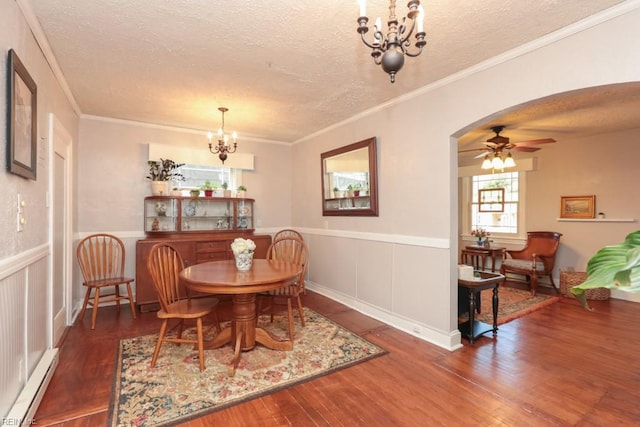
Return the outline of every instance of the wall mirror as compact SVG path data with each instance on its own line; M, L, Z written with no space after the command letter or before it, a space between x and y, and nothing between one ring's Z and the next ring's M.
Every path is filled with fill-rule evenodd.
M322 190L323 216L378 216L376 150L376 138L372 137L362 141L332 150L321 154Z

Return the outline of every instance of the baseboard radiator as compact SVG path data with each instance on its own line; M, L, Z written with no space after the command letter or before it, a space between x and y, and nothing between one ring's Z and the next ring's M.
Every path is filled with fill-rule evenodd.
M58 348L46 350L23 389L11 408L8 414L4 417L4 421L9 424L14 425L28 426L34 424L34 416L58 363Z

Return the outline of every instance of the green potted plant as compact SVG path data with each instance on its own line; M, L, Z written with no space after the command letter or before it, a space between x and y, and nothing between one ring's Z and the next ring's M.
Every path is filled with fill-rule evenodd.
M184 176L177 170L185 163L177 163L170 159L160 159L160 161L148 160L149 173L146 178L151 180L152 195L169 195L169 188L168 183L171 181L175 181L184 180Z
M589 309L586 292L588 289L604 288L633 293L640 293L640 229L627 235L623 243L603 247L587 262L587 280L581 284L570 288L571 292L585 308Z
M202 190L204 191L205 197L212 197L214 191L217 187L212 183L208 180L207 179L201 187Z
M239 185L237 188L237 197L244 198L246 194L247 188L247 187L243 185Z
M354 195L354 186L351 184L350 183L347 187L346 192L347 197L353 197Z
M361 184L357 183L355 184L354 184L352 188L353 192L353 196L356 197L360 196L360 192L362 187Z
M221 186L223 190L223 197L231 197L231 190L228 189L228 184L227 182L223 182Z
M196 198L199 197L200 191L199 189L191 189L190 192L190 194L192 198Z
M344 197L344 190L340 190L337 186L333 188L334 199L335 198L340 198Z

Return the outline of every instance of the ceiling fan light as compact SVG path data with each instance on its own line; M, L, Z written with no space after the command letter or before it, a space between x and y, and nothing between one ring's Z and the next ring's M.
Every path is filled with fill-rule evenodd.
M492 160L492 165L493 169L502 169L504 168L504 164L502 159L501 158L497 153Z
M510 152L509 152L507 156L504 161L504 168L516 167L516 164Z
M492 163L488 155L487 154L484 158L484 159L481 166L482 169L491 169L492 167Z

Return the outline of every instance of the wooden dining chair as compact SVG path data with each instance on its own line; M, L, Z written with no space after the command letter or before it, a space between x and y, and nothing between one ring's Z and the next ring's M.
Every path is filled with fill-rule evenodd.
M296 301L300 319L301 327L305 326L304 314L300 295L304 293L305 289L305 278L309 255L307 247L303 240L295 237L282 237L272 242L267 251L266 259L277 260L281 260L297 264L302 267L301 271L295 283L285 287L259 294L259 302L258 313L270 311L272 323L274 319L275 307L279 304L279 300L285 299L287 304L287 309L289 328L289 338L293 342L294 335L294 321L292 305L292 300ZM268 300L270 303L263 311L262 306L264 300Z
M279 231L274 235L273 240L274 241L278 240L282 238L292 237L297 238L303 241L304 241L303 236L297 231L293 229L283 229Z
M124 244L118 237L103 233L99 233L88 236L81 240L77 247L77 259L84 279L83 286L87 287L79 320L83 320L88 305L92 306L91 330L95 329L98 307L102 302L116 302L116 307L119 312L121 300L128 300L130 305L133 318L137 318L131 290L131 283L135 280L124 275L126 253ZM126 286L126 296L120 293L120 285ZM106 288L113 288L113 293L101 293Z
M171 245L167 243L158 243L152 247L147 262L147 267L152 279L161 307L156 316L163 320L151 362L151 368L155 367L158 355L163 342L184 343L192 343L197 345L200 365L200 371L204 371L204 353L203 326L202 319L209 315L213 316L218 331L220 331L216 309L219 300L215 298L204 298L200 299L190 298L186 289L180 282L179 274L184 268L183 260L178 251ZM184 322L189 319L196 321L196 340L182 337ZM167 326L171 319L179 320L174 327L178 327L177 336L167 336Z

